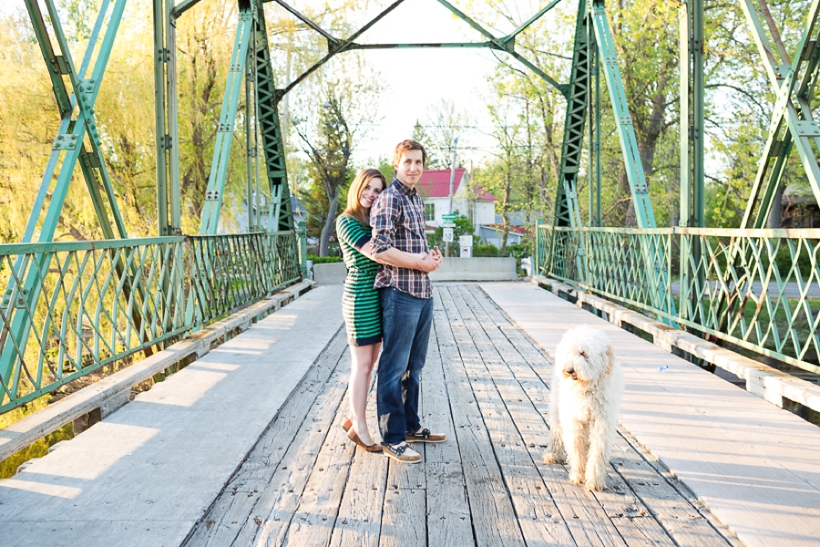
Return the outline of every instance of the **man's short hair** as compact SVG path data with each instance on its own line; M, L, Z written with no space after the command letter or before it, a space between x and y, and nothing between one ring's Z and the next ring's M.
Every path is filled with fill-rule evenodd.
M401 159L403 153L410 150L420 150L422 153L423 161L423 165L426 164L426 151L420 143L411 139L406 139L398 144L394 150L393 165L397 166Z

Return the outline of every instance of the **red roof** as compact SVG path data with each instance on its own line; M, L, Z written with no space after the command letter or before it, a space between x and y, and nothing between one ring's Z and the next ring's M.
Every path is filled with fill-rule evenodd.
M431 197L440 198L449 196L449 185L451 169L441 169L439 170L425 170L421 179L417 185L418 192L424 197ZM496 198L489 192L476 183L473 187L477 200L482 201L496 201ZM466 171L466 168L457 168L455 172L453 187L453 193L456 193Z

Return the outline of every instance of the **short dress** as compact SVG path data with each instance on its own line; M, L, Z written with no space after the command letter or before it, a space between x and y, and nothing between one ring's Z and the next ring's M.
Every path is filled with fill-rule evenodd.
M348 271L343 290L342 310L349 344L353 346L362 346L371 345L382 341L381 310L378 290L374 288L376 274L378 270L378 264L359 251L371 239L371 230L349 214L342 214L336 220L336 232Z

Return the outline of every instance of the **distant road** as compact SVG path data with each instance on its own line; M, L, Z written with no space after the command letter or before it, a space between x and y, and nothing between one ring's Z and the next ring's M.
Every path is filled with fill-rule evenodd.
M800 297L801 292L797 282L790 282L786 284L785 295L791 299L796 299ZM815 283L809 288L807 294L810 299L820 299L820 287ZM776 297L780 295L777 285L774 283L769 283L767 289L767 294L771 296ZM758 295L762 292L762 283L758 281L753 282L753 292ZM680 281L672 281L672 292L677 296L680 292Z

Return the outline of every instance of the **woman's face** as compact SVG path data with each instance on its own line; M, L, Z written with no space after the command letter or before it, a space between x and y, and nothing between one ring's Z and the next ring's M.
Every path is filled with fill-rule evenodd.
M369 210L372 206L378 196L382 191L384 187L384 181L379 178L371 178L367 183L360 196L360 203L362 207Z

